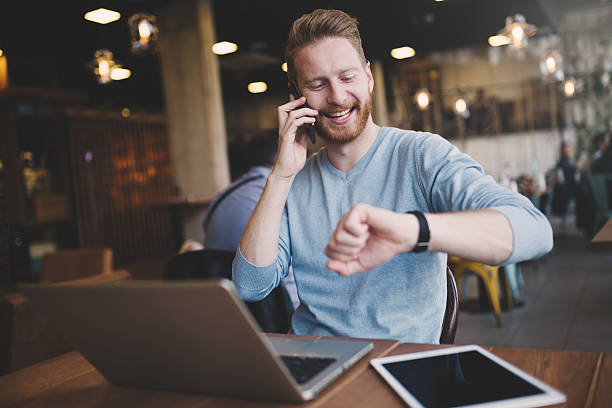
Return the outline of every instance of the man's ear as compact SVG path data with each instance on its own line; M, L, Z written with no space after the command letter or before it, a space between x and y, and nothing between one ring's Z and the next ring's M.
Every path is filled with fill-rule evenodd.
M368 82L369 92L372 93L374 86L374 81L373 76L371 72L370 62L368 61L366 61L365 68L366 75L368 79Z

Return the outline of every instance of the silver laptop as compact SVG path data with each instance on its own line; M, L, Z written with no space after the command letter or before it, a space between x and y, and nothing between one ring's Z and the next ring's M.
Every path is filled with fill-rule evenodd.
M124 282L95 285L24 285L19 287L35 309L43 313L74 347L114 385L184 392L192 392L241 398L296 402L309 400L373 348L373 343L359 340L310 339L267 336L261 332L230 281L226 280L207 281L170 283L154 282ZM302 368L302 373L292 374L293 370Z

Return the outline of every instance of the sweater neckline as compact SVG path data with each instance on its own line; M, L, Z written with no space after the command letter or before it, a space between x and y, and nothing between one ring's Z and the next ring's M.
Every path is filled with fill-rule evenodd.
M322 153L322 163L327 170L332 174L348 180L364 171L371 159L382 142L384 135L387 131L387 127L381 127L374 141L368 150L354 166L349 171L345 173L335 167L331 162L328 156L328 152L327 147L324 147Z

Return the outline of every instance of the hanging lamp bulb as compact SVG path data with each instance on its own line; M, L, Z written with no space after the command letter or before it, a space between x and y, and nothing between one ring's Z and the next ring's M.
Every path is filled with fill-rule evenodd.
M95 52L94 58L91 62L94 67L93 72L97 75L98 83L105 84L111 81L111 72L117 65L112 52L107 49L100 49Z
M95 52L94 57L86 66L97 76L97 79L100 84L107 84L112 81L116 81L126 79L131 76L131 72L129 69L123 68L119 62L115 60L112 52L107 49L100 49Z
M505 27L498 32L498 36L506 37L508 41L514 48L519 49L527 46L528 38L534 35L537 30L535 26L527 23L525 17L521 14L518 13L511 16L506 17L505 22ZM490 44L491 40L489 40Z
M136 54L148 51L154 53L157 51L158 29L155 16L143 13L138 13L131 16L128 20L128 26L130 31L131 41L131 51Z
M422 110L426 110L429 106L431 99L431 95L429 91L425 88L423 88L416 93L415 97L418 107Z

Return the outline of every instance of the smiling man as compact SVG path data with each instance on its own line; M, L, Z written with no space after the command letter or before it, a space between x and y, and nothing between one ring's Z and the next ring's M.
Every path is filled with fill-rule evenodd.
M399 339L405 342L438 343L446 302L446 261L449 254L490 264L514 263L543 255L552 248L552 231L546 218L525 198L497 185L475 162L438 135L377 126L371 118L373 78L363 51L356 20L339 10L316 10L295 21L291 29L286 50L289 81L295 83L303 96L279 107L279 145L276 161L263 193L243 233L233 269L234 282L244 299L257 300L266 296L287 273L291 260L301 305L293 315L292 330L297 334ZM307 129L313 123L327 145L307 160Z

